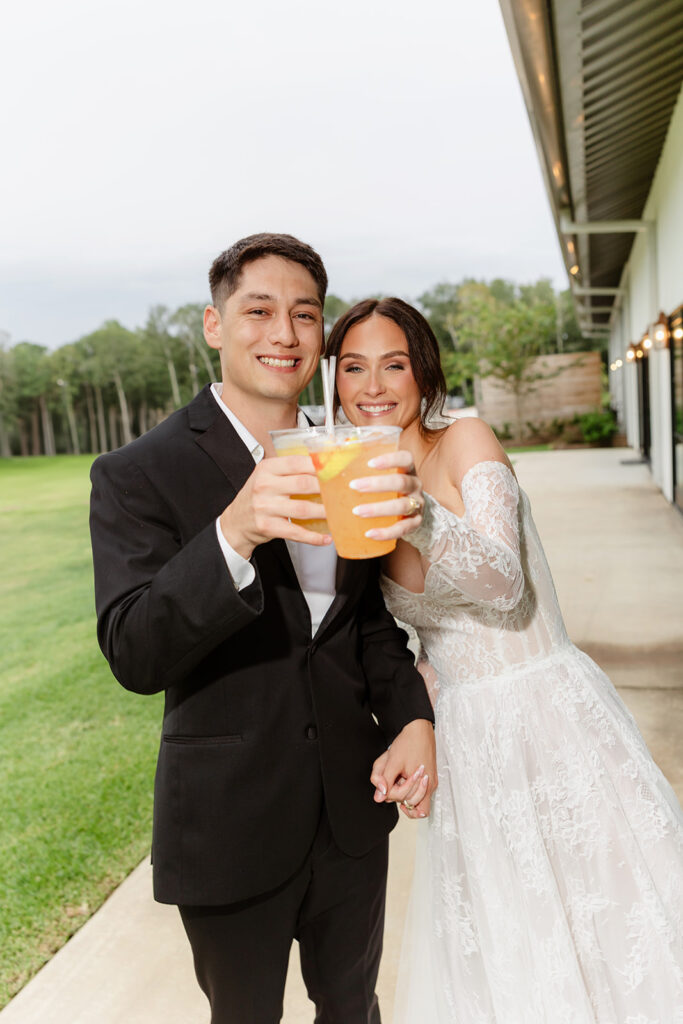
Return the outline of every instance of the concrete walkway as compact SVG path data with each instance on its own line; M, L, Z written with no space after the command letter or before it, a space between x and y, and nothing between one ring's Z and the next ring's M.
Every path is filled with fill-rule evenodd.
M570 636L607 670L636 717L653 754L683 801L683 517L665 501L650 479L649 472L630 448L521 454L513 457L518 477L529 496L554 576ZM0 1013L0 1024L208 1024L208 1007L194 980L190 951L174 908L157 905L151 900L151 871L143 862L81 930ZM392 837L385 951L378 989L385 1022L391 1019L403 920L411 877L415 832L403 818ZM286 1024L310 1024L313 1015L299 975L295 946L290 966L284 1017Z

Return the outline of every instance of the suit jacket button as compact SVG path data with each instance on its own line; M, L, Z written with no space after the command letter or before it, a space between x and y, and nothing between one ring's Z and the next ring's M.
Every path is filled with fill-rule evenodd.
M309 740L313 740L317 739L317 728L313 725L309 725L306 729L306 738Z

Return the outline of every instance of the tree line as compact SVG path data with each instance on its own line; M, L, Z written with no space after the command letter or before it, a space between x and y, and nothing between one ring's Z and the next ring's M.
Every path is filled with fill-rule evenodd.
M192 302L172 311L162 305L153 306L144 325L132 331L111 319L90 334L53 350L26 340L10 345L8 337L0 338L0 457L110 451L143 433L191 399L209 381L220 380L219 355L205 344L202 328L204 304ZM474 377L489 373L517 391L531 384L531 365L536 356L559 351L580 351L595 347L577 327L569 290L558 294L546 278L528 286L497 278L490 282L467 280L454 284L444 282L421 294L416 303L427 317L438 339L449 393L471 402ZM328 333L336 319L353 303L331 294L325 303L325 328ZM322 384L317 374L301 401L313 405L322 403Z

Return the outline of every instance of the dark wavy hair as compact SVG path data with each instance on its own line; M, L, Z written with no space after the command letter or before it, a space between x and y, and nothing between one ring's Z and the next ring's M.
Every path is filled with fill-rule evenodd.
M338 357L346 334L353 326L374 316L381 316L391 320L402 330L406 338L412 372L423 399L421 405L419 429L422 436L427 437L440 433L443 427L434 428L428 425L429 417L441 413L447 393L447 388L441 364L438 342L427 320L417 309L399 298L390 297L381 299L367 299L357 303L344 313L334 324L326 345L326 356ZM335 413L339 407L338 397L335 391Z

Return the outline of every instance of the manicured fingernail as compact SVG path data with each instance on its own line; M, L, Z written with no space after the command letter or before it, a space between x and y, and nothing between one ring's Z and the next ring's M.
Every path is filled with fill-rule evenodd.
M364 479L360 478L361 479L355 479L349 482L348 486L353 489L358 491L362 491L366 489Z
M429 777L430 776L426 775L422 778L421 783L421 785L426 788L428 781Z
M424 771L425 766L421 765L415 772L413 776L413 779L417 780Z
M370 539L381 539L379 536L379 531L375 530L369 530L365 532L364 536Z
M419 812L419 817L422 818L426 818L427 816L425 812Z
M370 468L374 468L381 467L383 461L381 457L376 457L370 460L369 460L367 464Z
M368 517L371 515L365 510L366 506L355 506L352 510L353 514L359 516L363 516Z

